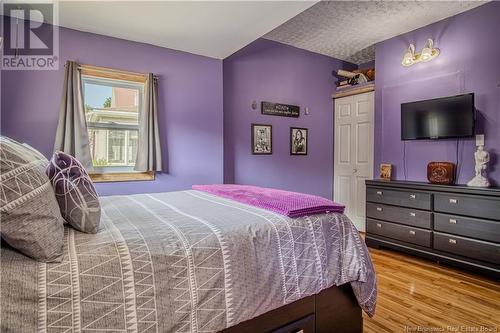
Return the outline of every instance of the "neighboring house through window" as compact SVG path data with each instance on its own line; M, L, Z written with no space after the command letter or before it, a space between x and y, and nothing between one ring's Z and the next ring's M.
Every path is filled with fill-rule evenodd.
M85 110L89 138L90 148L94 170L101 172L133 171L137 154L138 144L139 114L143 107L144 84L83 75L82 80Z

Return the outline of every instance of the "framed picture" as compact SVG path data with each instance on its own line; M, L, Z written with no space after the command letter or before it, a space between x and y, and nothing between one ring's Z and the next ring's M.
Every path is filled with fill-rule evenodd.
M304 128L295 128L291 127L290 130L290 155L307 155L308 151L308 129Z
M272 125L255 124L251 124L251 134L252 154L261 155L272 154Z
M380 179L385 180L391 180L392 176L392 165L390 164L380 164Z

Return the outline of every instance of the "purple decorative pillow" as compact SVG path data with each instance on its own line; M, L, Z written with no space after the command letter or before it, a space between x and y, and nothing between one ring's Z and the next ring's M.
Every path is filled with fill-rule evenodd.
M101 209L99 199L93 184L89 176L81 163L72 156L62 152L55 152L52 157L46 171L51 182L63 217L71 226L80 231L87 233L97 233L101 215Z

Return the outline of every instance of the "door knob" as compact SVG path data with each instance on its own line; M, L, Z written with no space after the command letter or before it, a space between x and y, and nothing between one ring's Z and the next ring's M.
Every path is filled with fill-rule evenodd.
M358 171L357 167L356 169L355 167L353 170L353 173L357 173Z

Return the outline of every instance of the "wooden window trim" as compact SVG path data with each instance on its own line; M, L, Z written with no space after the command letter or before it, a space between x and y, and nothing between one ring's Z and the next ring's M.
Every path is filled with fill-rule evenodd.
M90 178L91 178L93 182L97 183L112 182L117 182L140 181L150 181L155 180L155 171L147 171L145 172L124 172L102 173L98 173L90 174Z
M94 77L111 79L142 83L146 83L148 76L148 74L132 72L109 68L105 67L101 67L88 65L80 65L79 68L82 75L90 76Z

